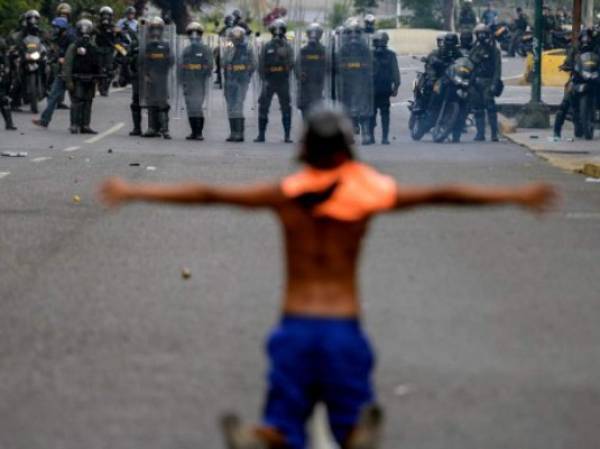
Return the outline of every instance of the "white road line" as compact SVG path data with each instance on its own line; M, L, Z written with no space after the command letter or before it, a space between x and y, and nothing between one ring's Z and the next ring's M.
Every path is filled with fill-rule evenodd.
M91 144L95 143L108 136L116 132L122 128L126 125L122 122L117 124L105 131L85 141L85 143Z
M569 219L581 219L586 220L584 219L596 220L600 219L600 212L572 212L566 214L566 218Z
M126 90L125 86L120 88L112 88L111 87L110 92L116 93L121 92Z
M1 179L11 174L9 173L11 172L0 172L0 179Z
M78 150L82 147L78 146L71 146L61 150L64 152L73 152Z
M31 162L36 163L37 163L52 159L51 157L39 157L31 159Z
M311 449L336 449L336 445L334 442L328 429L326 409L323 405L320 404L315 408L311 422L311 433L312 439Z

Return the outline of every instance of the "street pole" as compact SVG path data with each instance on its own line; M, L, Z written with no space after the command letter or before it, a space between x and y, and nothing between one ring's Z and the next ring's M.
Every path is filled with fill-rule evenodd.
M531 99L529 103L524 106L518 117L518 123L519 127L528 128L547 128L550 126L549 113L549 108L543 103L541 98L542 76L543 31L543 0L535 0L535 16L534 29L533 52L533 68L531 92Z
M575 43L579 34L581 27L582 5L582 0L574 0L573 4L572 13L572 42Z
M402 11L401 0L396 0L396 28L400 28L401 24L401 13Z

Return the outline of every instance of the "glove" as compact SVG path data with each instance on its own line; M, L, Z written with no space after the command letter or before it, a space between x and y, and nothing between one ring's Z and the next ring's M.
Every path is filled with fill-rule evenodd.
M70 92L73 92L75 90L75 86L73 82L71 81L66 83L67 90Z

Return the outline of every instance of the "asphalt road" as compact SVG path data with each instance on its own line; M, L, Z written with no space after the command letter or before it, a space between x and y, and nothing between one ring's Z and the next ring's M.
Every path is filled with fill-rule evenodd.
M99 181L112 174L145 181L199 180L218 183L240 183L279 177L294 169L295 146L282 144L279 118L272 116L267 145L224 143L226 119L218 106L208 117L205 143L183 141L188 130L184 120L172 120L174 140L129 138L128 90L97 100L94 111L94 128L110 132L86 143L84 137L67 134L68 114L60 110L48 131L32 127L29 114L16 114L19 132L0 132L0 149L28 151L28 158L0 158L0 449L212 449L222 447L215 421L221 411L235 409L251 420L258 418L264 390L264 339L278 315L282 276L280 230L270 214L213 208L201 209L137 205L107 213L94 198ZM405 183L476 182L490 184L543 180L557 184L564 197L561 209L541 219L516 209L427 209L376 219L365 248L361 273L366 327L378 351L378 364L375 379L387 416L384 448L441 449L597 449L600 438L600 325L600 185L551 167L521 148L507 142L474 144L470 133L462 144L432 144L428 138L416 143L408 137L406 108L394 107L393 145L359 148L360 157ZM249 118L248 138L254 138L256 122ZM183 266L192 270L190 280L180 278ZM411 91L405 82L400 98Z

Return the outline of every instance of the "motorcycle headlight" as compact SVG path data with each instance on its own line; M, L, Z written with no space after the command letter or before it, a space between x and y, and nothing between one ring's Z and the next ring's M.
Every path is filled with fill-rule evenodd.
M459 98L464 99L467 97L468 93L467 91L462 89L458 89L456 92Z
M583 83L581 84L577 84L575 87L576 92L580 93L584 92L587 88L587 84Z
M36 61L39 60L41 55L40 54L37 50L36 52L34 52L27 54L27 59L32 61Z
M461 85L463 84L463 80L460 76L456 75L452 78L452 81L456 84Z

